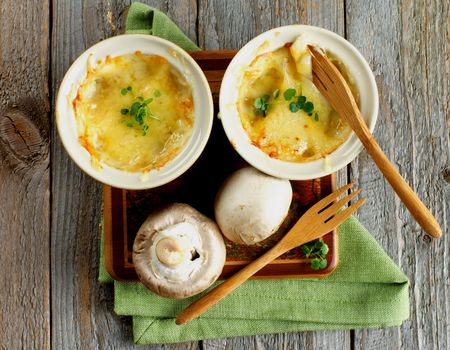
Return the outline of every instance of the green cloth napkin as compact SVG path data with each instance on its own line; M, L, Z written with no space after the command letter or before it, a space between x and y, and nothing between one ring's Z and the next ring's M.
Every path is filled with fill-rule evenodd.
M115 292L115 312L120 315L132 316L134 340L138 344L161 343L171 343L213 338L270 333L313 330L348 329L375 327L396 326L409 317L408 279L387 255L370 234L353 216L339 227L339 264L337 269L330 277L318 279L253 280L246 283L199 318L184 326L175 325L175 317L182 309L201 295L184 300L173 300L160 297L147 290L142 284L114 282ZM137 32L158 35L175 42L189 51L196 48L170 19L160 12L140 3L133 3L129 9L126 27L127 32ZM106 282L111 280L103 266L103 243L102 241L100 272L99 280Z
M199 50L199 47L194 44L179 28L173 21L162 12L147 5L137 2L135 2L130 6L127 17L126 24L126 33L131 34L148 34L157 36L171 41L187 51L192 51Z

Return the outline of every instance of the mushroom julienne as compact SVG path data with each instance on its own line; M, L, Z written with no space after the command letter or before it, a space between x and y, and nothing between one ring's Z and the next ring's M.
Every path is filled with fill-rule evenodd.
M225 262L226 253L224 242L218 227L214 222L187 204L174 203L150 215L138 231L133 248L133 260L137 274L144 285L157 294L166 297L179 299L188 297L197 294L209 287L219 277Z
M215 204L215 214L216 220L223 234L232 241L237 243L250 245L261 241L275 233L282 223L288 213L292 198L292 188L289 180L276 178L265 174L252 167L246 167L235 172L228 177L217 194Z

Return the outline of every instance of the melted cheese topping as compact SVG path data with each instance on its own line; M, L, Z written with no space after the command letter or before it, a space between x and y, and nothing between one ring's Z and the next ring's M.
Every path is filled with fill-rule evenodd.
M155 55L145 55L138 52L112 58L108 56L104 61L99 61L94 68L90 67L85 80L80 86L76 97L73 101L80 143L91 155L93 165L104 163L118 169L133 172L147 172L154 169L159 169L176 156L190 137L194 120L194 105L191 88L184 77L163 57ZM121 109L129 109L134 102L139 102L139 97L146 99L153 98L147 109L153 117L147 115L141 124L129 112L126 116L121 113ZM122 96L121 89L131 86L131 91Z
M239 88L239 94L237 106L242 124L252 143L271 157L290 162L307 162L322 158L334 151L350 136L351 129L348 125L337 113L315 87L312 80L311 58L306 46L306 42L302 37L298 37L292 45L287 45L274 51L257 56L247 68L242 76ZM302 110L294 113L289 110L289 103L296 100L286 101L283 96L284 91L292 87L314 104L314 110L318 115L318 121L315 120L315 115L310 116ZM255 99L264 95L270 95L268 112L264 118L262 115L256 116L253 104ZM354 84L343 65L327 53L347 81L356 99L358 98ZM279 88L279 95L276 99L272 94Z

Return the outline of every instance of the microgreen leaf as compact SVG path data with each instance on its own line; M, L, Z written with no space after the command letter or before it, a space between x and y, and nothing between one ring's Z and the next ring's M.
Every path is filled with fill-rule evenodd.
M273 91L272 96L276 99L279 97L280 89L277 89Z
M138 111L141 105L139 102L134 102L131 106L130 111L130 115L132 116L136 115L136 114Z
M320 259L319 268L320 269L324 269L327 265L327 261L326 259L322 259L321 261Z
M286 101L290 101L296 94L296 90L292 88L287 89L284 93L284 97Z
M122 90L121 88L121 93L122 95L126 95L128 92L129 91L125 88L123 88Z
M327 266L326 254L327 255L329 251L328 245L321 239L304 244L302 247L302 252L305 257L311 259L311 268L315 270L322 269Z
M129 91L132 91L132 87L130 86L129 85L126 89Z
M308 245L304 245L303 247L302 245L302 250L304 255L305 255L306 258L308 258L310 253L311 253L311 250Z
M149 117L156 120L160 121L160 119L156 116L149 110L148 105L153 101L152 97L145 99L141 95L136 98L137 101L133 102L129 108L122 108L121 111L122 114L125 115L129 114L132 118L132 120L129 120L127 124L128 127L132 127L137 124L140 126L144 136L147 134L149 127L145 122L145 118ZM131 87L127 87L129 88L121 89L127 91L131 91Z
M307 100L305 96L301 95L298 97L297 103L299 103L304 104L306 101Z
M314 108L314 106L312 102L308 101L307 101L304 106L303 109L305 112L309 114L313 112Z
M141 106L138 110L135 117L136 121L141 125L144 123L144 119L147 115L147 108L146 110L145 106Z
M313 270L317 270L320 269L320 264L321 260L317 258L313 258L315 259L312 259L311 263L311 267Z
M329 249L328 245L324 244L320 249L320 253L322 256L326 256L327 252L328 254Z
M298 111L299 109L298 105L295 102L291 102L289 105L289 107L290 111L294 113Z
M268 102L270 98L270 95L263 95L263 96L256 98L253 103L254 111L255 116L258 116L262 114L264 117L266 116L270 105Z
M256 98L254 101L253 105L256 109L260 109L263 104L262 99L260 98Z
M153 100L153 98L149 98L143 101L143 105L145 105L145 106L152 102Z
M302 87L301 84L299 88L300 92L299 94L300 95L296 96L296 90L292 88L285 90L284 95L285 101L289 101L296 97L296 101L289 104L289 110L294 113L300 111L298 110L303 110L307 115L312 116L314 112L314 105L311 101L307 101L307 97L302 94ZM315 120L318 121L318 114L319 113L315 112Z

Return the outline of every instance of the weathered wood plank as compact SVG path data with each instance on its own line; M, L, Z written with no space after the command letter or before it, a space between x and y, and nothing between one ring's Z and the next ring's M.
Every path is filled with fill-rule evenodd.
M48 91L49 1L41 1L39 8L34 7L32 1L20 0L5 0L0 4L0 21L1 25L0 44L0 221L0 240L2 244L2 252L0 256L0 349L48 349L50 345L50 279L49 244L50 205L49 190L50 183L49 164L49 108Z
M113 285L102 285L97 282L98 270L99 243L98 238L102 199L101 185L81 172L69 158L61 144L55 128L53 128L52 161L53 185L51 238L52 286L52 344L55 349L128 349L142 348L133 344L130 317L119 317L113 313ZM53 2L52 65L52 89L55 95L62 79L71 62L89 46L110 36L123 32L124 15L130 2L125 0L71 1L58 0ZM196 35L195 19L196 7L194 2L188 1L167 4L156 1L145 1L167 13L194 39ZM198 349L198 342L163 347L167 349ZM159 349L163 346L146 346L150 349Z
M215 0L213 1L200 1L198 13L199 45L205 49L238 49L258 34L278 26L296 23L318 25L344 36L344 9L343 2L338 0L324 3L313 1L246 1L242 0L230 2ZM267 335L252 337L241 337L218 340L203 341L203 349L273 349L277 348L296 349L300 348L315 349L331 348L336 349L350 349L350 331L338 331L336 332L312 332L285 334ZM338 174L338 184L343 184L347 182L347 173L345 169Z
M411 318L400 327L355 332L355 348L386 349L400 348L411 349L450 349L449 313L449 255L448 220L449 186L444 174L449 165L448 123L448 76L445 69L448 38L446 28L448 21L448 1L378 1L364 2L351 0L346 2L348 39L364 54L375 73L380 94L380 111L375 136L384 150L418 194L436 215L446 236L438 240L432 240L424 234L395 195L367 154L363 153L351 167L352 178L363 188L369 200L364 209L357 215L390 255L402 268L411 279Z
M449 6L444 2L431 3L423 7L416 3L398 4L390 2L365 3L348 1L347 10L349 39L363 52L376 72L382 102L377 134L380 143L425 201L433 207L446 233L448 216L446 204L449 200L448 171L448 128L444 117L448 115L448 80L444 72L446 42L445 21ZM100 217L101 187L82 174L68 158L57 139L52 146L53 155L52 268L53 344L55 348L132 348L130 318L119 318L112 313L112 288L96 283L98 254L97 227ZM449 348L448 317L449 313L448 282L448 237L432 243L423 235L393 194L366 155L362 154L350 171L373 200L369 205L374 209L360 214L361 219L397 262L401 264L413 281L411 319L400 328L356 332L354 347L362 348ZM198 40L206 49L225 48L238 48L258 33L275 26L300 20L304 23L320 25L344 34L342 2L336 1L332 6L315 3L251 2L237 1L230 3L215 1L199 1ZM97 1L84 4L81 0L75 3L55 1L52 64L54 89L58 85L71 61L89 45L120 31L120 24L128 1ZM243 347L252 348L350 348L349 332L301 333L204 341L204 348L218 349ZM154 0L152 5L168 13L193 40L198 36L192 18L196 13L196 1L162 3ZM19 156L25 152L38 152L37 165L14 163L15 158L5 157L0 146L2 189L22 185L24 181L3 180L4 164L13 164L13 173L36 168L47 161L45 151L36 151L33 145L16 147ZM8 110L8 101L14 101L2 84L7 73L4 69L4 42L0 65L0 111ZM45 178L45 167L42 176L30 182L34 197L16 196L39 204L34 206L35 213L45 210L45 204L36 199ZM46 142L45 126L38 124L38 133L31 132L40 145ZM19 226L30 230L21 215L11 230L2 232L15 232ZM169 348L197 348L196 342ZM376 47L386 47L386 43L393 43L393 50L375 50ZM1 17L13 17L2 7ZM42 327L34 327L33 332L42 331ZM401 67L399 73L393 70L393 66ZM41 339L33 333L32 340ZM11 6L5 6L11 11L17 11ZM2 120L1 128L8 128ZM346 182L344 173L340 180ZM432 148L429 153L421 151Z

